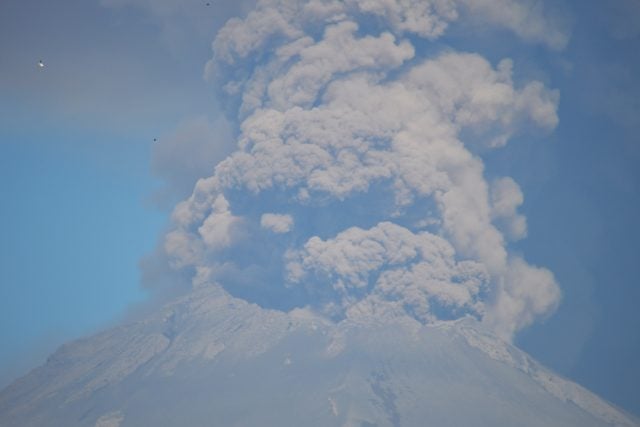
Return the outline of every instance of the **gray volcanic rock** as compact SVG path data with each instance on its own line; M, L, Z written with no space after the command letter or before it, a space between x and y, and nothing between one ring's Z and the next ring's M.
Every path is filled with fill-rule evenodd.
M216 286L198 288L141 320L62 346L47 362L0 393L0 426L88 426L111 427L142 426L429 426L638 426L636 420L581 387L550 372L521 351L486 332L473 318L424 326L409 318L347 320L335 324L302 309L287 313L263 309L233 297Z

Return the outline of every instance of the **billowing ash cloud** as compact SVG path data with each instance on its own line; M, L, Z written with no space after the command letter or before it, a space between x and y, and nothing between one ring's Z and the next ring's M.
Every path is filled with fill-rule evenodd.
M552 274L508 252L508 241L526 236L526 219L517 211L524 199L518 184L509 177L487 180L479 153L504 146L524 125L551 130L557 125L558 93L535 81L516 86L512 78L512 60L506 59L494 64L476 54L448 50L428 55L417 53L457 21L471 19L510 30L524 40L561 49L568 37L547 21L538 1L491 0L365 0L325 1L264 0L245 19L232 19L221 29L213 43L213 57L207 66L207 76L218 83L231 111L236 111L239 131L236 151L217 165L211 176L199 180L190 198L177 206L173 215L174 228L166 235L163 248L172 268L190 273L196 286L219 282L231 293L269 307L283 309L306 305L337 319L409 315L424 323L470 315L481 319L505 338L555 308L561 294Z
M465 314L480 315L485 311L480 297L487 284L486 269L481 263L469 260L456 262L454 248L444 239L426 231L414 233L408 229L390 222L382 222L368 230L352 227L338 234L335 238L324 241L318 237L313 237L306 242L302 250L296 250L288 252L287 279L291 283L307 285L312 296L316 288L322 288L328 285L332 288L323 302L325 309L330 309L338 314L346 311L347 315L399 313L407 312L423 322L435 320L440 316L455 317Z

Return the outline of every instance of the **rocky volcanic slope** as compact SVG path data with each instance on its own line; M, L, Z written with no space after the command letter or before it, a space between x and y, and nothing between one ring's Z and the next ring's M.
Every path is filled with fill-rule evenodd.
M635 426L638 422L581 387L550 372L521 351L487 333L472 319L423 326L408 319L331 323L302 309L289 313L267 310L232 297L215 286L199 288L140 321L64 345L44 364L0 393L0 426L88 426L111 427L142 426L357 426L361 427L384 426Z

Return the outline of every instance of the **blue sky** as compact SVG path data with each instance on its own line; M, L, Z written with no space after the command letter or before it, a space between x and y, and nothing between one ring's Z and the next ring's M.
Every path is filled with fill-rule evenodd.
M196 178L231 151L227 140L231 127L220 117L213 87L201 78L216 29L243 5L220 3L209 9L200 2L107 1L23 2L8 0L0 5L0 186L2 190L0 280L0 384L36 365L58 344L116 322L131 304L143 300L138 262L155 248L173 204L187 195ZM490 174L511 176L520 185L525 200L519 211L528 217L528 237L512 244L512 251L525 254L528 261L552 270L563 293L561 305L547 320L520 331L515 342L545 364L632 412L640 414L640 313L636 307L640 294L637 277L640 205L640 137L640 81L640 8L633 1L617 0L604 6L599 2L562 2L552 9L561 23L572 31L568 45L561 51L534 45L525 48L504 31L470 39L464 26L453 31L439 42L442 50L450 46L481 53L494 64L505 56L514 59L515 82L536 79L560 91L559 124L552 133L534 131L516 135L513 143L485 155L485 166ZM213 147L200 146L200 135L219 142ZM200 162L179 156L197 151ZM35 63L42 58L46 69L38 70Z

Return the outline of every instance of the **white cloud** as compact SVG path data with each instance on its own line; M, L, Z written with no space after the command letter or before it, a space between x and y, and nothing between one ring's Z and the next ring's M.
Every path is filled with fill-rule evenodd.
M516 211L524 199L518 185L508 176L489 184L484 175L484 163L471 149L479 145L489 149L502 147L527 123L551 131L557 124L558 93L533 80L517 86L512 78L513 64L508 58L494 65L479 55L448 51L424 60L414 60L415 49L401 34L409 31L428 38L437 37L456 16L455 1L412 2L402 1L293 2L266 0L244 19L230 20L213 43L214 56L207 70L229 78L225 93L239 106L240 131L237 150L219 164L212 177L199 180L191 197L174 210L175 230L169 234L164 247L177 266L189 265L218 277L248 275L236 281L246 286L265 272L282 274L272 261L281 257L292 292L305 292L309 303L335 316L359 317L379 313L409 315L424 322L470 315L481 317L506 338L556 306L560 293L551 273L510 255L505 238L522 238L526 232L526 219ZM363 14L385 20L390 32L369 31L354 24ZM264 229L290 234L288 239L266 239ZM233 248L241 248L234 253L255 253L251 259L233 258ZM477 3L486 13L497 13L485 1ZM314 208L331 217L312 220ZM239 224L252 237L239 239ZM210 254L227 248L223 259ZM365 206L348 203L360 197ZM279 214L254 212L259 207ZM242 217L232 214L232 208L243 212ZM518 29L528 38L532 30ZM380 207L363 213L364 206ZM422 228L411 228L408 224L423 224ZM523 10L513 6L517 17ZM498 2L510 8L513 2ZM411 11L418 13L412 22Z
M507 235L513 239L520 239L526 236L527 230L526 217L517 213L517 209L523 203L524 199L523 193L517 183L511 177L504 177L494 181L491 186L491 194L492 216L494 220L498 220L504 228Z
M529 265L522 258L514 257L510 262L506 273L502 279L496 301L491 310L487 312L485 319L486 324L490 325L499 335L508 340L512 338L515 332L530 324L538 317L547 315L553 311L559 303L561 295L559 288L552 273L546 269Z
M359 70L373 69L378 70L398 67L405 61L413 57L414 49L406 40L396 44L395 36L387 32L383 33L378 37L366 36L358 39L353 35L358 29L358 25L350 21L344 21L335 25L327 26L324 37L320 42L307 46L303 46L297 51L291 49L289 55L297 55L300 59L282 75L275 77L269 84L267 88L269 107L282 111L295 106L308 107L312 106L320 91L336 74Z
M375 79L358 73L335 81L328 86L321 105L313 109L291 108L283 112L271 109L259 109L243 122L239 145L242 149L220 164L217 176L227 185L243 184L255 192L278 185L293 186L303 184L311 190L325 191L342 198L354 191L364 191L372 180L398 175L398 185L410 185L425 195L438 187L428 183L443 182L445 171L438 171L438 161L448 166L456 161L475 162L461 144L453 139L459 130L466 127L480 128L493 123L505 142L517 121L531 116L528 104L543 105L555 114L556 102L547 90L529 91L530 84L521 90L514 89L509 75L500 70L494 70L488 62L477 55L465 54L446 54L415 67L397 83L378 84Z
M288 281L308 286L329 287L337 294L341 312L336 313L335 300L323 301L326 305L321 308L339 315L349 313L353 316L367 311L366 306L385 302L409 308L419 320L428 321L439 317L429 309L434 305L456 317L465 314L482 314L484 305L479 300L479 294L488 277L481 264L473 261L455 262L455 250L446 240L427 232L415 234L408 229L389 222L383 222L368 230L354 227L341 232L334 238L325 241L317 237L309 239L302 250L292 251L287 254ZM312 289L311 292L326 295L327 290Z
M366 192L375 181L386 180L393 183L399 208L420 197L434 197L441 209L444 228L463 255L479 257L493 271L504 269L506 254L501 235L491 223L491 209L481 161L473 156L455 136L464 127L481 128L488 125L506 141L516 123L531 114L528 104L543 104L555 114L556 103L546 90L529 91L532 82L520 90L514 88L507 67L495 69L478 55L449 53L418 65L400 78L399 83L381 84L359 73L330 83L321 106L308 110L297 107L281 112L268 109L259 109L243 123L239 144L242 148L219 165L216 175L225 188L240 186L255 192L281 187L326 194L342 199L359 192Z
M555 49L561 49L568 41L568 32L558 22L557 17L545 9L541 0L349 0L345 1L299 0L261 0L244 19L232 18L219 32L213 44L214 58L208 65L208 74L215 73L216 67L235 63L249 58L259 52L264 52L267 45L275 43L281 46L304 37L307 28L314 29L348 19L367 19L373 16L396 34L411 33L430 39L435 39L443 35L449 24L460 18L460 10L465 12L465 19L481 19L486 26L505 28L513 32L527 41L546 44Z
M215 249L222 249L231 245L234 240L233 232L236 225L241 221L239 217L234 216L229 209L229 203L223 195L218 195L212 205L212 211L203 222L198 229L198 233L208 248Z
M289 5L282 1L274 0L269 2L265 1L258 2L255 9L251 11L244 19L232 18L218 32L212 46L214 53L215 62L220 63L232 64L238 60L245 58L254 52L262 50L265 45L278 35L290 39L303 36L303 32L296 27L297 22L296 15L296 1L291 1ZM210 66L214 66L214 62L212 62Z
M163 248L173 266L180 268L188 266L201 267L206 266L208 255L223 250L236 243L242 238L243 234L241 230L243 223L242 218L231 214L229 203L223 194L218 194L211 198L207 197L200 200L200 204L193 204L182 203L177 206L174 212L173 220L176 225L182 224L188 227L180 227L170 232L165 236ZM200 188L206 185L206 181L202 180L199 182ZM193 194L190 201L195 202Z
M202 261L201 256L203 252L204 248L202 241L196 236L183 230L175 230L170 232L165 235L163 249L169 257L171 266L178 269L189 266L196 266L200 265Z
M561 23L559 17L552 14L545 6L545 2L541 0L459 0L467 8L466 12L470 17L481 20L490 25L507 28L526 41L544 44L553 49L560 50L567 45L569 38L569 31L565 24Z
M433 39L442 35L450 22L458 18L455 1L449 0L412 0L406 1L384 0L346 0L347 4L355 7L364 13L371 14L384 19L397 33L408 32L417 34L423 37Z
M452 53L443 55L435 61L428 61L410 71L409 80L411 86L423 92L446 115L459 127L474 131L481 137L486 133L485 144L491 147L498 147L506 144L522 121L528 120L544 129L554 129L558 122L557 111L559 96L557 91L547 89L538 81L529 82L519 90L514 87L512 79L512 61L508 59L501 60L495 69L480 55Z
M294 221L292 216L287 214L280 214L266 213L261 216L260 223L261 227L268 229L275 233L286 233L290 231L294 225Z

